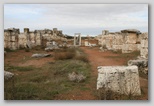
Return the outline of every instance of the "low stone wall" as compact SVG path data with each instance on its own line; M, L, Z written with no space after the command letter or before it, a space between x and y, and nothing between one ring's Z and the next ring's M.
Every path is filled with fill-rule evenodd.
M123 94L130 95L128 94L137 95L141 95L141 93L139 79L138 67L136 66L99 66L98 69L97 87L97 89L98 89L106 87L104 88L110 90L111 90L115 92L117 92L121 94Z

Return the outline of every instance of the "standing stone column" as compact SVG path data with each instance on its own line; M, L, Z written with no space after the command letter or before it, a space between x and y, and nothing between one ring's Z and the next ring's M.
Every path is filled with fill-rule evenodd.
M24 33L27 37L27 41L30 41L29 28L24 28Z
M76 46L76 33L74 36L74 46Z
M79 33L75 33L74 36L74 46L79 45L77 46L81 46L81 34Z
M81 46L81 35L79 33L79 46Z

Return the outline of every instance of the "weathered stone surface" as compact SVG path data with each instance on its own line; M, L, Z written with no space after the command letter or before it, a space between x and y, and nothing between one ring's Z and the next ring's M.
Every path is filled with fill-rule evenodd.
M136 33L125 33L123 34L124 38L124 43L127 44L136 44L137 42L137 37Z
M32 43L29 41L26 42L26 47L30 49L32 48Z
M137 46L139 45L135 44L123 44L122 47L122 53L128 53L138 50L138 47Z
M135 65L140 66L147 67L148 65L148 60L146 59L140 59L136 60L129 60L128 63L129 66Z
M121 50L122 49L122 45L114 45L112 46L113 50Z
M131 66L135 65L139 67L138 68L139 71L145 73L143 74L148 74L148 60L146 59L140 59L136 60L130 60L128 61L128 65Z
M52 55L50 54L34 54L30 57L36 58L43 57L47 57Z
M86 43L83 45L88 46L89 46L89 45L88 41L83 42Z
M121 30L122 33L136 33L141 32L139 30L135 29L124 29L126 30Z
M115 34L113 42L113 45L122 45L124 42L124 38L122 34Z
M6 71L4 71L4 79L7 80L11 79L14 75L13 73Z
M46 47L48 48L45 48L45 51L49 52L47 51L51 51L55 50L51 47Z
M20 33L22 34L19 34L18 39L18 48L25 48L26 46L27 41L27 37L24 33Z
M141 48L140 53L141 57L146 58L148 58L148 48Z
M69 80L71 81L75 81L80 82L84 81L86 77L84 75L76 73L77 72L71 72L73 73L69 73L68 76Z
M114 39L114 35L109 34L109 35L106 36L105 41L106 47L108 50L112 50L113 43Z
M147 39L143 39L142 41L141 39L141 47L145 47L148 48L148 40Z
M109 33L109 31L107 30L103 30L102 33L102 35L108 35Z
M130 95L128 94L137 95L141 95L141 93L139 79L138 67L136 66L99 66L98 69L97 87L97 89L105 87L105 88L121 94L123 94Z
M4 47L7 48L11 49L12 50L16 50L18 45L18 41L17 37L18 39L19 29L11 28L10 29L4 30Z
M31 48L38 45L43 45L44 43L44 42L53 40L66 41L68 40L63 36L62 31L57 31L59 30L55 29L54 28L55 32L54 34L52 30L44 29L46 30L41 30L29 31L29 29L28 28L24 28L24 33L20 33L19 30L20 29L10 28L12 29L8 29L4 30L4 47L6 48L15 49L22 48L26 47ZM28 41L28 45L27 43Z
M142 58L148 59L148 33L144 33L140 35L142 36L141 42L141 45L140 54Z

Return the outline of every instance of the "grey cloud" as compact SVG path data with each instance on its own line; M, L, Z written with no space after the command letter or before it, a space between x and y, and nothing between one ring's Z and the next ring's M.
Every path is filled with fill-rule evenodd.
M38 5L33 4L29 5L30 4L20 5L20 4L15 6L15 7L11 5L13 7L7 6L10 8L15 8L16 11L19 10L16 15L18 15L19 12L28 13L32 10L31 14L40 14L37 16L32 20L31 15L26 20L20 19L17 20L12 18L6 17L4 17L4 28L6 28L12 26L21 28L28 27L31 29L35 29L39 28L39 29L43 28L47 28L52 29L50 28L56 27L63 30L63 32L71 34L81 31L81 33L87 34L91 33L92 34L96 34L101 33L101 30L106 29L108 29L112 31L118 31L125 28L135 28L140 29L145 31L148 30L148 18L145 17L148 17L148 5L146 4L36 4ZM4 16L8 15L8 10L6 9Z

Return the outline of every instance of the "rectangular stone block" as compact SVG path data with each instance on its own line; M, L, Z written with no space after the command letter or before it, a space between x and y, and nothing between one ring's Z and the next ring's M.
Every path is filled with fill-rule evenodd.
M148 48L143 48L143 46L140 50L140 53L141 57L146 58L148 58Z
M141 47L148 47L148 39L144 39L142 40L141 41Z
M124 42L128 44L136 44L137 41L137 37L136 33L127 33L125 36L124 34L125 38Z
M138 50L138 47L137 46L139 45L135 44L123 44L122 47L122 53L128 53Z
M11 41L15 42L16 41L15 36L11 36Z
M113 46L113 50L121 50L122 49L122 45L113 45L112 48Z
M99 89L103 87L105 87L105 89L108 89L118 93L123 94L130 95L128 94L137 95L141 95L141 93L139 79L138 67L136 66L99 66L98 69L97 87L97 89Z
M113 45L122 45L124 41L124 39L122 35L116 35L114 36Z

